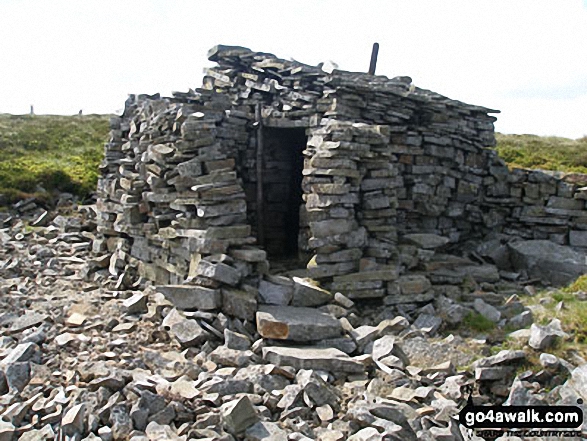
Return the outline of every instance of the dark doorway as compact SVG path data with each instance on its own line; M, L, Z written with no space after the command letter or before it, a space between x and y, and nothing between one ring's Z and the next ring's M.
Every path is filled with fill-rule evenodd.
M265 242L265 248L271 258L290 258L297 257L299 228L299 211L302 200L302 172L304 163L303 152L306 146L307 138L304 128L277 128L265 127L263 136L264 142L263 193L264 223L263 227Z

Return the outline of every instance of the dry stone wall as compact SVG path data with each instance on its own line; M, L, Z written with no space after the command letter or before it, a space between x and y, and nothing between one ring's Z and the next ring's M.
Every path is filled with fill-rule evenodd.
M587 246L586 193L575 183L538 171L510 170L490 147L495 145L492 110L455 101L413 85L409 77L388 78L340 71L325 72L318 68L237 47L218 46L208 54L218 65L206 70L202 88L164 98L157 96L130 96L122 116L113 118L99 185L99 231L103 238L94 243L95 252L108 248L112 253L110 271L123 277L125 266L138 267L141 276L155 282L167 296L188 309L219 309L251 320L258 303L309 305L329 298L322 289L306 280L269 277L269 257L297 247L305 275L321 282L323 287L357 298L396 296L406 247L398 246L406 235L434 233L455 244L496 232L505 237L548 239L563 245ZM263 201L257 201L259 175L263 181ZM405 281L404 285L429 283L416 278ZM197 296L187 294L186 284L199 291ZM259 143L265 145L263 155L258 154ZM265 216L258 220L260 202ZM261 227L264 244L258 242Z

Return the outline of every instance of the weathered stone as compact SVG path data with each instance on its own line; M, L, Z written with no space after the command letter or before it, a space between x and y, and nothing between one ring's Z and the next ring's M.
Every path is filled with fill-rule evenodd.
M499 322L501 318L501 312L496 308L479 298L476 298L473 305L476 311L483 316L489 320L495 323Z
M131 314L139 314L147 312L147 304L148 298L145 294L141 293L135 293L134 295L127 299L123 301L123 309L126 313Z
M340 323L330 315L323 313L311 308L299 307L289 307L269 306L261 305L256 315L257 328L262 337L283 340L288 340L304 342L325 339L339 336L342 331Z
M252 321L254 320L257 309L257 302L256 297L253 293L241 290L222 288L222 311L231 316L245 320Z
M527 344L534 349L542 351L552 346L557 338L567 338L569 335L562 330L560 320L555 318L548 325L544 326L533 324L530 329L530 337Z
M157 287L157 291L162 293L165 297L179 309L186 310L212 310L222 307L222 295L220 290L208 288L200 286L186 285L162 285Z
M31 342L18 344L0 363L0 366L6 366L18 362L23 362L30 361L37 364L41 364L41 352L39 346L36 344Z
M483 358L475 362L474 366L479 367L486 367L511 364L523 362L526 358L525 352L521 350L501 350L498 354L488 357Z
M278 424L271 422L259 421L247 429L245 433L245 441L288 441L288 432L280 428Z
M35 312L27 312L14 321L10 328L10 332L15 333L20 332L33 327L39 325L49 318L47 315Z
M292 306L319 306L329 302L333 299L332 294L328 291L319 287L310 279L305 279L297 277L293 277L293 296L291 302Z
M196 346L209 338L209 334L194 320L186 319L172 325L171 328L171 333L183 347L187 347Z
M297 369L306 369L325 370L333 372L337 372L360 373L365 371L365 367L361 362L356 360L339 350L332 348L298 347L265 347L263 350L263 358L269 362L273 363L279 366L291 366Z
M229 433L236 434L240 433L259 421L259 419L249 399L245 396L224 404L221 409L223 423L225 428Z
M245 335L232 331L228 329L225 329L224 332L225 345L230 349L241 350L246 350L250 349L252 343L249 338Z
M61 427L64 433L69 436L73 436L76 434L82 435L84 433L85 421L86 405L83 403L72 406L66 413L61 421Z
M398 286L402 295L409 296L414 295L421 294L427 291L431 288L431 283L425 276L421 275L408 275L406 276L401 276L397 281Z
M535 277L547 282L558 285L564 285L573 281L581 275L587 272L587 266L584 255L573 250L568 247L562 246L546 240L532 240L530 241L521 241L510 243L511 256L512 264L516 270L526 270L530 277Z
M431 314L425 313L420 313L412 325L417 329L419 329L424 332L428 334L433 335L437 332L442 324L442 320L439 316Z
M233 286L237 285L241 278L241 274L234 268L221 262L213 263L202 259L198 264L196 274L202 276Z
M26 361L27 362L16 362L8 364L4 369L6 379L10 392L21 393L30 381L31 377L31 367L30 362Z
M276 305L289 305L293 296L293 284L291 280L287 279L281 283L272 283L263 279L259 285L259 294L261 302L265 304Z
M416 246L423 249L436 249L441 247L445 245L449 242L448 238L432 234L416 233L418 234L408 234L403 236L402 238L405 242Z

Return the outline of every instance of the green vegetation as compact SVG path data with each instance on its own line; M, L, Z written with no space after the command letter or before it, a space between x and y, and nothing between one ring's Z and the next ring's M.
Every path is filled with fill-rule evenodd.
M98 167L103 155L103 144L107 139L109 127L109 115L65 116L43 115L14 115L0 114L0 191L10 202L34 194L44 199L50 199L51 195L57 192L70 192L82 199L95 190L99 172Z
M500 156L507 162L510 167L552 170L567 172L587 173L587 136L576 140L557 137L542 137L534 135L508 135L496 133L497 145L496 149Z
M571 285L554 291L543 291L534 296L521 296L520 300L526 305L531 308L534 316L534 322L541 325L546 325L554 318L560 319L562 328L571 336L564 340L559 339L553 347L546 351L562 358L569 359L568 355L573 353L587 359L587 300L580 300L584 297L578 295L587 285L587 276L582 276ZM522 349L528 341L508 338L492 349L496 352L503 349ZM538 352L532 351L527 351L528 359L531 365L537 363Z
M492 331L496 328L496 324L484 316L478 313L469 313L464 319L462 324L465 328L473 330L479 332L487 332Z

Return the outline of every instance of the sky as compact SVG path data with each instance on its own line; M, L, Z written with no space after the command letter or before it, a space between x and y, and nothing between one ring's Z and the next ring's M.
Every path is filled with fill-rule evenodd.
M204 67L214 66L206 57L208 49L217 44L237 45L314 65L331 59L343 70L364 71L368 69L372 43L380 43L377 73L390 77L408 75L416 86L440 93L450 98L499 110L496 130L503 133L531 134L577 138L587 135L587 0L298 0L292 1L190 0L0 0L0 113L27 114L32 104L36 114L109 113L120 112L129 93L167 94L201 86Z

